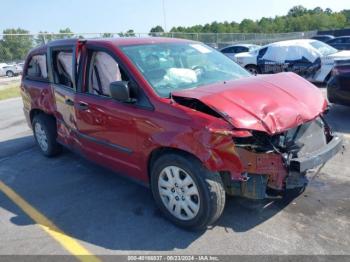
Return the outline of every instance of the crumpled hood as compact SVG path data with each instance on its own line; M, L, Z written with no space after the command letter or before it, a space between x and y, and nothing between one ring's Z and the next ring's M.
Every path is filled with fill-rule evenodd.
M174 92L172 94L173 98L180 97L192 99L196 99L207 105L218 113L236 128L263 131L272 135L290 129L315 118L323 112L327 108L327 103L320 90L308 81L293 73L278 73L280 74L254 76L237 80L229 81L225 83L215 84Z

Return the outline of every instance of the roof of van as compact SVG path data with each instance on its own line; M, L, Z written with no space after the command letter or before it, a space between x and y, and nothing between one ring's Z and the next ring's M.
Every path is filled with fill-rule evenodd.
M152 44L159 43L172 43L191 42L195 42L195 41L184 39L173 38L159 37L145 37L141 38L135 37L119 37L117 38L112 38L90 39L80 39L76 38L66 39L62 39L51 41L48 43L44 45L38 47L31 50L31 54L33 52L41 51L48 47L67 45L71 45L76 43L78 41L82 41L100 42L109 43L117 46L132 45Z

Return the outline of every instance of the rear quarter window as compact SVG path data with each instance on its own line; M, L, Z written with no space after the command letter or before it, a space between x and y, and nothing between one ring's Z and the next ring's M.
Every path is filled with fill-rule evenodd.
M48 81L47 63L46 56L45 54L41 54L39 55L35 55L31 57L28 63L28 65L26 73L26 77L31 79L38 80Z

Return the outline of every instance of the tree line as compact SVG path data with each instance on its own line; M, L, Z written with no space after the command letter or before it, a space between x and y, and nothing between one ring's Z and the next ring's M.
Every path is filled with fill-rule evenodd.
M219 22L215 21L204 25L197 25L186 27L180 26L171 28L170 32L201 33L279 33L292 32L333 29L341 29L350 26L350 9L337 12L333 12L330 8L324 9L317 7L313 9L308 9L300 5L298 5L290 9L286 15L282 16L276 16L273 18L268 18L264 17L259 20L244 19L239 23L232 21ZM160 25L153 27L149 33L164 32L164 30Z
M197 25L185 27L181 26L171 28L170 32L195 33L277 33L334 29L340 29L350 27L350 9L338 12L334 12L328 8L324 10L319 7L312 9L308 9L300 5L291 8L285 16L276 16L273 18L268 18L264 17L259 20L244 19L239 23L232 21L219 22L215 21L204 25ZM19 28L15 29L5 29L3 32L4 36L0 40L0 62L20 61L24 59L29 50L35 46L57 39L68 38L84 38L84 36L74 34L70 28L61 29L58 34L51 34L46 31L40 31L38 35L31 35L28 30ZM121 37L132 37L136 35L132 28L124 32L116 34ZM161 33L165 30L159 25L151 28L149 35L158 35L155 33ZM100 37L115 37L110 33L103 33ZM15 36L5 34L21 34Z
M77 34L73 33L70 28L60 29L58 33L50 33L46 31L41 31L36 35L31 34L28 30L19 28L15 29L7 29L3 30L3 36L0 40L0 63L7 62L22 61L25 57L29 50L36 46L39 46L53 40L60 39L76 38L83 39L84 36ZM131 37L135 36L135 32L131 29L125 32L121 32L117 34L120 37ZM102 33L99 37L110 38L115 36L110 33Z

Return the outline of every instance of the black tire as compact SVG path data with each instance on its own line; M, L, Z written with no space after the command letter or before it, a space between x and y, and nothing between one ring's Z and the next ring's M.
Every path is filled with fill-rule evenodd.
M255 75L258 74L260 74L261 73L259 69L256 65L248 65L244 68L247 70L251 73Z
M43 154L48 157L52 157L60 153L61 151L61 145L56 141L57 137L57 130L56 123L53 117L43 114L39 114L34 116L32 123L33 131L35 139L35 140L38 146ZM38 137L36 133L36 125L40 125L41 129L44 133L46 137L47 143L47 147L45 147L41 146L38 140Z
M191 156L179 153L169 153L159 157L151 167L151 188L156 204L165 216L176 225L187 230L202 230L207 228L207 226L213 224L222 214L225 204L225 197L226 199L223 183L219 174L207 170L199 160ZM170 166L175 166L180 168L186 172L193 180L198 190L200 199L199 211L191 220L183 220L178 218L172 214L170 212L166 207L161 198L158 187L158 180L163 169Z
M6 72L6 76L9 77L13 77L15 75L13 71L9 70Z

